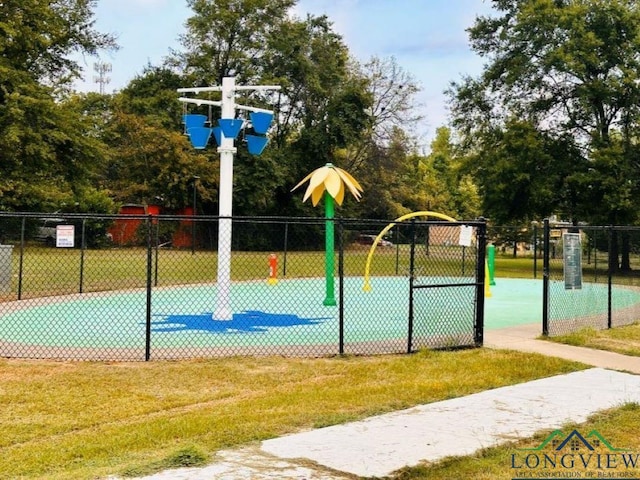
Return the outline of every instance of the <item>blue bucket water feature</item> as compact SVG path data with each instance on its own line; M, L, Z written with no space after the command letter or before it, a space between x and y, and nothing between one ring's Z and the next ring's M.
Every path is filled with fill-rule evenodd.
M193 127L186 130L189 137L193 147L196 149L204 149L209 141L212 132L212 128L202 127Z
M236 139L243 125L243 119L219 119L218 122L224 136L226 138Z
M183 122L185 125L185 130L189 130L190 128L203 127L208 118L206 115L196 114L184 114L183 117Z
M247 141L247 145L248 151L251 155L256 155L256 156L261 154L268 143L268 138L264 136L258 136L246 134L245 137Z
M273 114L264 112L250 112L250 118L253 128L255 132L262 135L266 134L272 122L273 118Z

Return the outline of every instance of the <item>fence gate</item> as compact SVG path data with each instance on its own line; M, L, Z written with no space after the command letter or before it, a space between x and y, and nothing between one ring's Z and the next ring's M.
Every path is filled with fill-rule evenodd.
M421 348L456 348L483 345L484 318L486 222L412 222L410 226L412 237L409 270L410 292L407 351L411 352Z

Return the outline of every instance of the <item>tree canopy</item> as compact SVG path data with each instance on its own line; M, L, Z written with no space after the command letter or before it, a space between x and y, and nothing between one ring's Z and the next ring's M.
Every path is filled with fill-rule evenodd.
M34 0L3 1L0 11L0 150L2 154L0 165L0 186L2 208L9 210L41 209L48 210L59 206L80 203L85 193L95 189L92 180L94 169L100 164L104 150L100 140L88 133L88 126L82 123L79 113L57 101L68 88L72 79L79 74L79 65L69 57L75 52L95 53L97 49L114 47L114 41L112 37L97 32L93 27L92 12L95 2L84 0L63 0L42 2Z
M494 0L493 5L498 15L478 18L469 31L471 45L486 61L482 74L477 78L468 77L452 85L453 121L463 140L463 144L477 162L473 169L480 177L485 208L503 220L526 220L529 216L557 214L572 220L603 220L610 223L633 222L637 216L627 199L638 194L637 153L638 108L640 96L640 4L634 0ZM594 195L601 203L593 204ZM522 186L526 192L515 193ZM510 170L516 177L509 177Z
M0 17L0 146L1 155L0 206L3 210L55 211L112 211L121 203L161 204L167 212L178 212L190 204L196 186L200 213L217 214L218 155L214 147L199 152L191 148L180 121L185 107L177 101L177 87L220 85L223 76L235 75L238 84L278 84L283 88L278 92L239 93L237 102L275 110L276 115L269 146L259 158L248 155L241 134L234 166L234 213L238 215L322 215L290 192L293 185L310 172L330 161L348 170L369 188L362 203L346 202L340 213L345 216L387 216L428 207L454 214L468 213L447 189L449 185L458 192L462 181L471 199L475 186L458 168L459 160L452 151L445 151L446 162L425 157L416 140L421 133L410 127L419 119L416 98L420 86L393 58L373 58L364 62L354 61L348 48L327 17L308 15L301 19L292 14L296 0L186 0L192 12L177 46L160 65L148 65L120 91L112 94L75 93L70 82L81 73L73 54L93 55L100 50L117 48L114 37L95 30L94 15L96 1L85 0L3 1ZM220 115L218 108L188 106L188 113L204 113L213 124ZM455 174L447 171L448 162L455 166Z

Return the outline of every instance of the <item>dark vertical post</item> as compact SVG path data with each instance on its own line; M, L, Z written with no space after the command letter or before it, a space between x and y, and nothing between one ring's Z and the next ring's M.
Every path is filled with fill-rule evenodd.
M594 231L594 273L595 271L594 278L594 282L597 283L598 279L598 259L597 238L597 231Z
M486 269L487 227L485 218L479 218L480 222L477 226L477 249L476 272L476 311L474 339L475 344L478 348L483 345L484 333L484 311L486 284L489 280L486 276Z
M612 263L610 260L608 263L608 270L607 274L608 280L608 288L607 313L608 317L607 322L607 328L610 329L612 328L612 280L613 272ZM608 230L609 231L608 240L608 258L611 259L612 257L612 251L614 239L614 227L610 226Z
M342 220L338 218L338 264L339 286L339 296L338 300L339 314L339 354L344 355L344 232Z
M82 222L81 233L81 249L80 268L79 289L79 293L83 293L84 268L84 262L86 246L86 218L83 218Z
M429 253L430 241L430 227L428 224L426 227L425 237L426 255L427 256L429 256L430 252Z
M153 239L154 247L155 260L154 265L154 286L158 286L158 270L159 260L158 262L159 256L159 238L160 220L157 216L156 219L155 238Z
M191 252L193 256L195 253L196 231L196 224L195 220L196 214L197 190L197 182L200 177L195 175L192 177L193 181L193 188L192 211L192 218L191 225L192 223L191 236Z
M286 277L287 273L287 262L288 240L288 222L286 219L285 221L284 239L283 252L283 277Z
M396 224L395 228L394 237L394 241L396 248L395 272L395 276L399 274L399 252L400 248L399 243L399 229Z
M549 311L549 292L550 258L549 260L550 252L550 233L549 218L544 219L543 236L543 301L542 324L542 334L548 337L549 331L548 319Z
M23 267L24 251L25 239L26 221L26 217L22 216L21 231L20 252L19 267L18 290L18 300L21 300L22 289L23 273Z
M152 216L148 214L146 222L147 224L147 256L146 289L146 324L145 347L145 361L150 361L151 339L151 319L152 281L152 265L153 261L152 250Z
M410 250L409 279L409 310L408 327L407 350L407 354L412 352L414 317L414 297L413 299L414 291L414 275L415 263L414 263L416 235L415 218L411 219L410 235L411 239Z
M538 255L537 248L538 243L537 239L538 233L538 229L537 224L533 224L533 254L534 258L533 267L533 278L537 280L537 259Z
M462 249L462 267L461 274L464 278L465 274L465 270L466 254L466 248L463 244Z

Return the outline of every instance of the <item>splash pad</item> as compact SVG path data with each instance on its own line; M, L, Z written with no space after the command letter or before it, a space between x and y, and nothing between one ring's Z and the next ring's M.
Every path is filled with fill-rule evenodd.
M233 284L232 320L224 322L212 322L211 298L215 298L216 288L214 284L163 288L154 292L151 327L153 348L165 349L180 348L214 349L231 346L251 348L293 346L330 346L324 350L336 353L338 338L339 306L318 308L314 299L324 293L324 278L309 279L283 279L275 287L264 282L239 282ZM0 343L58 348L137 349L144 341L146 324L144 315L146 294L143 290L127 292L104 292L79 296L53 297L36 306L26 308L17 302L5 304L0 317ZM350 277L344 279L344 339L346 344L392 341L406 337L407 317L407 279L402 277L371 277L374 292L362 292L363 277ZM542 284L541 280L499 279L490 299L485 302L485 330L542 322ZM584 290L565 292L580 311L573 310L574 317L606 313L606 284L586 284ZM614 298L614 309L640 308L640 290L616 286ZM430 304L429 317L436 321L447 317L452 307L447 297ZM428 335L431 327L427 321L423 331ZM601 302L592 300L603 297Z

